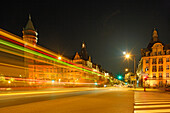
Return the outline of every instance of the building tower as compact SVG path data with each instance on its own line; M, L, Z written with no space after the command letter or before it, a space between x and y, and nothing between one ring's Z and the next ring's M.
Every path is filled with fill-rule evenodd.
M33 47L36 47L37 41L38 40L37 36L38 34L35 29L31 20L31 16L29 14L29 19L25 27L22 32L23 34L23 40L25 41L24 48L27 48L28 44L29 43L33 45L35 46ZM24 53L24 61L25 73L25 77L28 78L36 78L33 72L36 70L34 67L30 67L30 65L34 66L36 62L35 60L31 59L30 59L27 57L35 58L35 55L25 52ZM31 77L30 74L32 72ZM30 73L30 70L33 70L31 71Z
M25 27L25 29L24 27L22 33L23 31L23 40L34 45L36 45L38 39L37 36L38 34L35 29L31 20L31 16L29 14L29 19Z
M87 60L85 61L89 60L89 57L87 51L85 42L82 43L81 51L80 56L81 54L82 59Z
M154 42L158 41L158 34L155 28L154 29L152 37Z

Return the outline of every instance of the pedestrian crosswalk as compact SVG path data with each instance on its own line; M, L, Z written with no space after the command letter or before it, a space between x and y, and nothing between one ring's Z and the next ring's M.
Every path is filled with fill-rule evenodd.
M170 94L159 93L155 92L135 92L134 103L134 113L170 113Z

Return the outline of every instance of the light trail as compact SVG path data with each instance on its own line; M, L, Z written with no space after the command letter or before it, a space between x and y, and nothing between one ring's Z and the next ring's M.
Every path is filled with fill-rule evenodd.
M9 38L15 41L16 42L21 44L22 42L23 45L26 44L31 47L34 48L41 50L41 51L45 51L45 52L50 54L51 55L52 54L54 56L59 56L55 53L51 52L50 51L43 48L39 46L35 46L22 40L23 39L6 31L2 29L0 29L0 34L4 36L4 37L8 37L9 40ZM100 73L100 72L94 72L92 69L81 66L78 65L68 61L69 60L64 60L65 58L63 60L63 61L70 64L77 66L75 67L79 67L85 69L87 69L83 71L89 70L93 72L93 74L98 74L96 73L101 75L98 76L102 76L106 78L107 78L109 77L105 77L105 76L101 74Z
M1 51L26 58L34 60L40 62L52 65L52 66L56 66L61 67L66 69L70 69L85 73L89 73L99 75L97 76L102 76L107 79L111 79L107 76L103 75L103 73L95 71L89 68L83 66L77 65L79 64L74 63L67 59L63 57L60 60L58 59L59 55L44 48L40 46L36 46L22 40L23 39L10 33L1 29L0 30L0 38L2 38L5 40L0 39L0 44L4 45L4 47L8 47L7 49L1 48L0 47L0 51ZM9 77L5 77L6 80L15 79L13 80L20 81L37 82L43 83L58 84L94 84L92 85L101 84L99 83L87 83L69 82L55 82L57 81L52 82L51 80L47 80L29 79L23 78ZM27 69L31 69L32 68L17 66L8 64L4 64L0 63L0 65L10 66L10 67ZM20 52L25 52L34 55L38 56L41 58L33 57L22 53ZM94 76L93 78L80 77L84 79L95 80ZM55 62L49 62L43 59L44 58ZM8 48L13 48L11 49L15 51L8 50L10 49ZM8 41L5 41L6 40Z
M8 32L3 30L4 29L0 29L0 33L3 39L4 37L7 39L13 40L13 42L17 42L16 43L21 45L22 43L22 45L26 44L27 46L28 48L28 46L35 49L35 48L41 50L42 51L46 51L44 52L51 54L49 55L53 54L51 55L55 56L59 57L60 56L52 52L50 52L50 51L38 46L35 46L29 43L24 41L19 37ZM64 60L65 58L64 59L62 58L63 61L69 63L73 65L76 65L78 67L84 68L91 71L94 71L90 69L82 66L78 66L77 64L72 64L74 63L67 61L69 60ZM8 38L6 38L7 36Z
M26 48L30 49L39 53L42 53L43 54L51 57L57 59L57 57L44 52L37 49L33 48L29 46L23 46L25 45L14 40L8 38L1 35L0 36L0 37L12 42L14 42L14 43ZM76 64L63 59L61 59L61 61L74 65L78 67L92 71L94 71L92 69L81 66L79 66ZM98 72L97 72L97 73L101 74ZM60 61L60 60L59 59L59 61ZM101 76L101 75L100 74L100 76Z
M61 62L63 61L58 60L55 58L50 57L50 56L45 55L41 53L36 52L27 48L22 47L9 42L7 42L3 40L0 39L0 44L6 45L6 46L10 47L23 51L33 54L38 56L43 57L45 58L56 62L62 64L75 68L81 70L94 74L98 74L97 75L99 74L100 76L104 76L100 74L93 71L89 71L91 70L88 68L89 69L88 71L87 68L85 69L84 70L85 67L81 67L75 66L77 65L73 63L69 64L71 63Z
M67 68L64 66L59 65L44 61L45 60L40 60L36 58L31 57L22 55L22 54L17 53L13 51L8 50L0 48L0 51L5 51L3 52L9 53L23 57L29 58L34 60L46 63L57 66L64 68ZM36 79L25 79L17 78L19 79L16 78L12 78L16 80L22 80L33 81L46 82L50 82L48 81L44 81L42 80L40 81ZM13 65L4 64L4 65L12 67L16 67ZM68 83L73 84L70 82L66 83L62 82L64 84L70 84ZM13 77L6 77L6 79L10 79ZM82 77L82 78L87 79L89 78ZM81 84L85 84L87 83L83 83ZM90 79L93 80L95 79ZM101 83L96 83L99 84ZM21 66L20 68L22 68ZM93 82L92 84L94 84ZM81 70L80 71L81 73Z

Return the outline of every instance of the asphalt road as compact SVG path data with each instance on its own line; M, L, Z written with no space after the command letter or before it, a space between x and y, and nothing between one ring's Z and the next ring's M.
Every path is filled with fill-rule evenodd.
M9 95L0 95L0 113L97 113L133 113L134 101L134 95L133 91L131 91L125 88L97 88L95 89L81 89L76 90L70 89L72 90L65 89L61 91L67 91L65 92L55 92L52 90L54 92L49 93L23 93L19 94L17 93L12 95L11 96L9 92Z

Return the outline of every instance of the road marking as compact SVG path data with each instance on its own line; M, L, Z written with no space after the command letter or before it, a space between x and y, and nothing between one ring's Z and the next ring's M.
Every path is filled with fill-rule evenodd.
M163 102L135 102L135 105L139 105L148 104L159 104L170 103L170 100L169 102L165 102L161 101Z
M170 95L167 95L163 93L158 93L160 94L153 92L155 93L151 92L135 92L135 96L134 109L134 113L170 113Z
M135 109L140 108L159 108L166 107L170 107L170 105L147 105L143 106L134 106Z
M162 109L164 110L160 109L155 109L157 110L135 110L134 113L169 113L170 111L170 109Z

